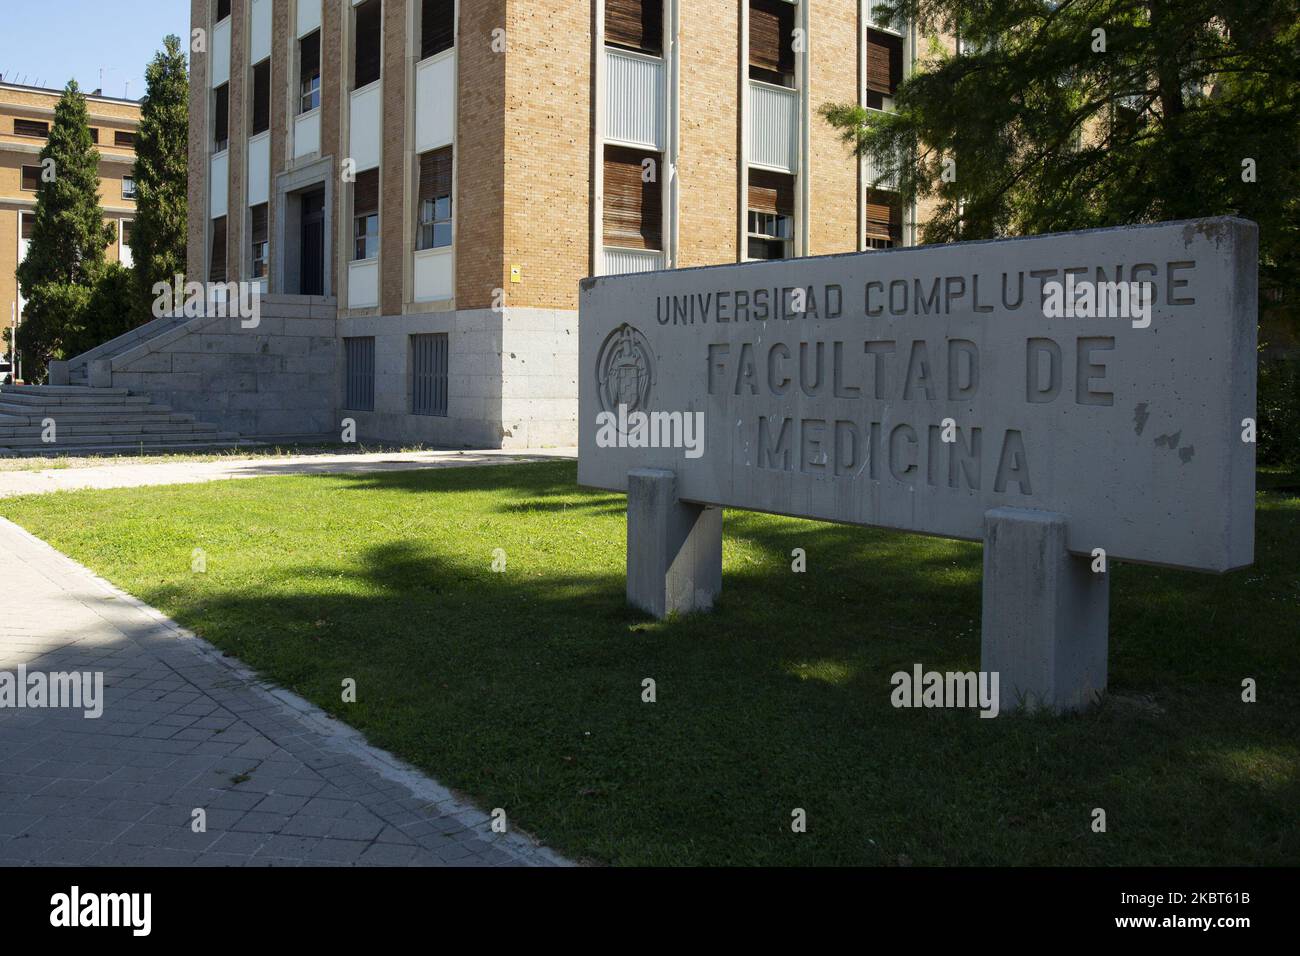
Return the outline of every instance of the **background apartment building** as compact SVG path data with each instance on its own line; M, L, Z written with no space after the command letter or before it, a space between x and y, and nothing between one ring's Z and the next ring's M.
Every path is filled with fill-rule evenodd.
M24 303L15 272L25 257L34 224L34 213L41 172L39 153L44 148L62 91L0 82L0 293L4 325L11 329L21 322ZM106 259L131 265L130 230L135 213L135 187L132 178L135 134L141 117L139 102L108 97L96 93L86 95L91 133L100 154L100 202L108 220L115 225L116 239L106 250Z
M887 247L913 241L913 216L889 193L869 188L872 173L815 113L822 102L849 101L884 110L914 59L915 38L873 26L870 0L192 0L193 25L206 31L207 48L192 55L189 272L210 281L259 280L271 294L323 296L337 305L337 415L354 418L363 437L457 445L549 446L577 441L577 285L583 276Z

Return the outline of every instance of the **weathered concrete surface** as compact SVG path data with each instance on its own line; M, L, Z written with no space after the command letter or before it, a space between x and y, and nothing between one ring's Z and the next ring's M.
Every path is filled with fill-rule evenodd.
M1059 514L1007 508L990 511L985 517L981 671L999 674L1000 709L1008 711L1021 706L1071 712L1095 704L1107 685L1109 574L1092 571L1090 558L1070 554L1066 548L1069 517Z
M722 585L722 509L683 503L677 499L673 472L647 469L633 471L628 477L627 544L627 598L629 603L661 619L671 614L711 610Z
M579 480L587 486L626 491L629 471L641 467L673 470L681 500L981 540L986 512L1003 506L1066 513L1068 549L1082 555L1102 547L1111 558L1222 572L1253 561L1255 445L1241 441L1243 419L1255 416L1257 226L1242 219L1221 218L1027 238L585 279L581 297ZM597 416L620 394L638 410L705 413L704 456L688 460L680 448L597 448ZM1068 274L1079 280L1149 282L1155 294L1148 327L1135 327L1131 318L1047 317L1042 286ZM640 333L623 349L605 348L626 325ZM808 299L797 312L794 289Z

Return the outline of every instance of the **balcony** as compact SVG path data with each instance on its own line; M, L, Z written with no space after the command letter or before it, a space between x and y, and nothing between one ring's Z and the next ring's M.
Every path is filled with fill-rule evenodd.
M416 66L416 97L415 118L417 155L453 143L457 100L456 51L453 47L421 62Z
M610 142L663 152L666 141L666 90L664 62L661 58L626 50L606 48L605 138Z
M602 275L613 275L656 271L664 268L664 256L662 251L610 246L604 246L603 251L603 263L600 271Z
M798 172L800 136L800 91L753 80L749 83L749 164L791 174Z
M382 122L382 80L377 80L350 94L350 156L355 162L355 171L359 172L374 168L380 164L383 135Z
M294 158L297 159L319 153L321 149L321 109L318 107L294 118Z

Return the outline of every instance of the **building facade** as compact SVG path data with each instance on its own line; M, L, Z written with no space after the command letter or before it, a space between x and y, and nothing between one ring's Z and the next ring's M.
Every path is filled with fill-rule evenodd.
M62 91L0 83L0 306L4 307L3 324L12 330L22 320L23 302L15 271L27 254L41 172L39 153L44 147ZM134 140L140 117L139 102L108 97L96 93L87 95L89 124L100 155L100 179L99 198L107 220L114 224L116 239L106 248L106 259L131 265L130 230L135 214L135 194L132 170L135 158Z
M322 296L337 307L337 417L354 419L361 437L451 445L548 446L577 442L577 287L584 276L881 248L915 241L915 215L888 192L870 188L875 175L815 113L828 100L884 110L915 58L916 37L877 28L865 0L191 0L197 47L191 58L189 273L195 280L260 282L276 296Z

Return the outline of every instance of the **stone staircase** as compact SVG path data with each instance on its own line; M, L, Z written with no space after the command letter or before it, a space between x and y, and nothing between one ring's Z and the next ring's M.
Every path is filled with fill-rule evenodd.
M124 388L93 388L82 385L52 386L20 386L0 385L0 455L53 456L63 454L127 454L199 451L255 446L260 443L241 440L237 433L219 430L217 426L196 421L194 415L174 412L168 406L152 403L148 396L135 394ZM42 440L49 420L54 421L54 442Z

